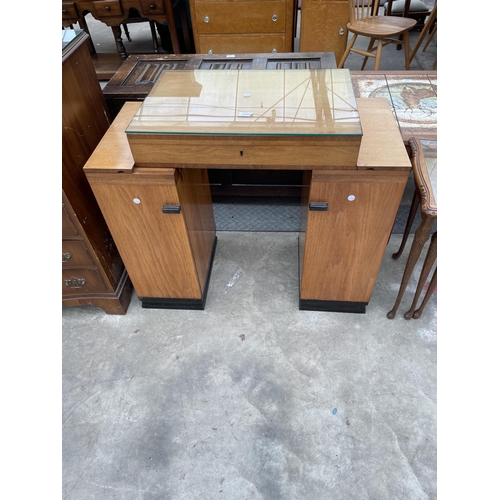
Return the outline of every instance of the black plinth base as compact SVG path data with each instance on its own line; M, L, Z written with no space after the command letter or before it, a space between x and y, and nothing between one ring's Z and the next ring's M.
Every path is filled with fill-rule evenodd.
M358 313L362 314L366 313L366 305L369 303L361 302L337 301L318 300L300 299L299 302L299 310L318 311L350 313Z
M204 310L208 291L211 274L217 243L217 237L215 237L211 253L210 262L204 289L201 299L168 298L146 297L140 298L142 304L142 308L161 309L174 309L197 310Z

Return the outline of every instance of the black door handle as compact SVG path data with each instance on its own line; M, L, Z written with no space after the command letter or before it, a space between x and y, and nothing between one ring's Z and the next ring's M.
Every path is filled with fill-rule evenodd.
M309 210L312 211L327 211L328 209L328 203L326 202L310 202L309 205Z

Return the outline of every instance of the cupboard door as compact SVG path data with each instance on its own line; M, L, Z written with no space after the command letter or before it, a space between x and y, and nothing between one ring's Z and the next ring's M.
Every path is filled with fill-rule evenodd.
M175 181L175 171L171 169L158 169L143 172L138 169L134 173L108 175L92 181L92 188L124 262L138 297L185 299L201 299L202 289L197 273L187 230L183 210L176 214L176 207L181 207Z
M339 301L368 303L373 289L384 253L407 180L408 172L368 171L354 171L331 171L313 172L308 203L320 203L324 204L311 208L325 208L325 202L328 209L319 211L308 209L307 226L301 280L300 298L307 300Z
M346 47L348 38L347 25L349 21L349 9L347 0L302 0L300 32L300 52L334 52L337 64L340 62Z

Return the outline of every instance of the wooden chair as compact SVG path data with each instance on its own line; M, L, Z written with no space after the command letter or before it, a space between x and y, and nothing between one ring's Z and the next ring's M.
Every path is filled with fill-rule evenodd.
M421 44L427 35L429 36L427 41L422 51L424 52L435 35L437 31L437 1L428 19L425 24L419 37L414 47L410 56L410 64L415 56ZM436 60L434 64L435 66L437 61Z
M410 55L409 36L408 32L415 26L417 20L400 17L390 16L378 16L379 0L374 0L371 9L366 8L364 0L349 0L348 3L350 16L350 20L347 24L347 28L353 35L338 66L341 69L351 51L366 56L361 69L363 70L369 57L375 57L374 69L378 70L380 66L383 46L392 43L405 46L405 66L408 71L410 64ZM362 50L353 47L358 36L368 37L370 40L367 50ZM403 34L403 40L392 38Z
M431 14L431 10L420 0L388 0L384 7L384 14L388 16L396 16L414 19L418 22L416 24L411 30L423 30L424 26L425 26L427 17ZM397 49L400 50L402 46L398 46ZM402 40L402 36L400 35L399 39Z

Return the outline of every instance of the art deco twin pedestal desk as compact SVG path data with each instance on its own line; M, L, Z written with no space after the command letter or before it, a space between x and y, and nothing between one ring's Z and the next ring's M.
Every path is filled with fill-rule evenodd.
M410 161L387 99L355 99L348 69L249 70L222 71L169 71L162 74L144 102L126 103L86 164L84 170L143 307L204 309L217 240L207 169L281 169L302 171L302 217L298 245L300 284L299 309L363 313L369 301L411 167Z

